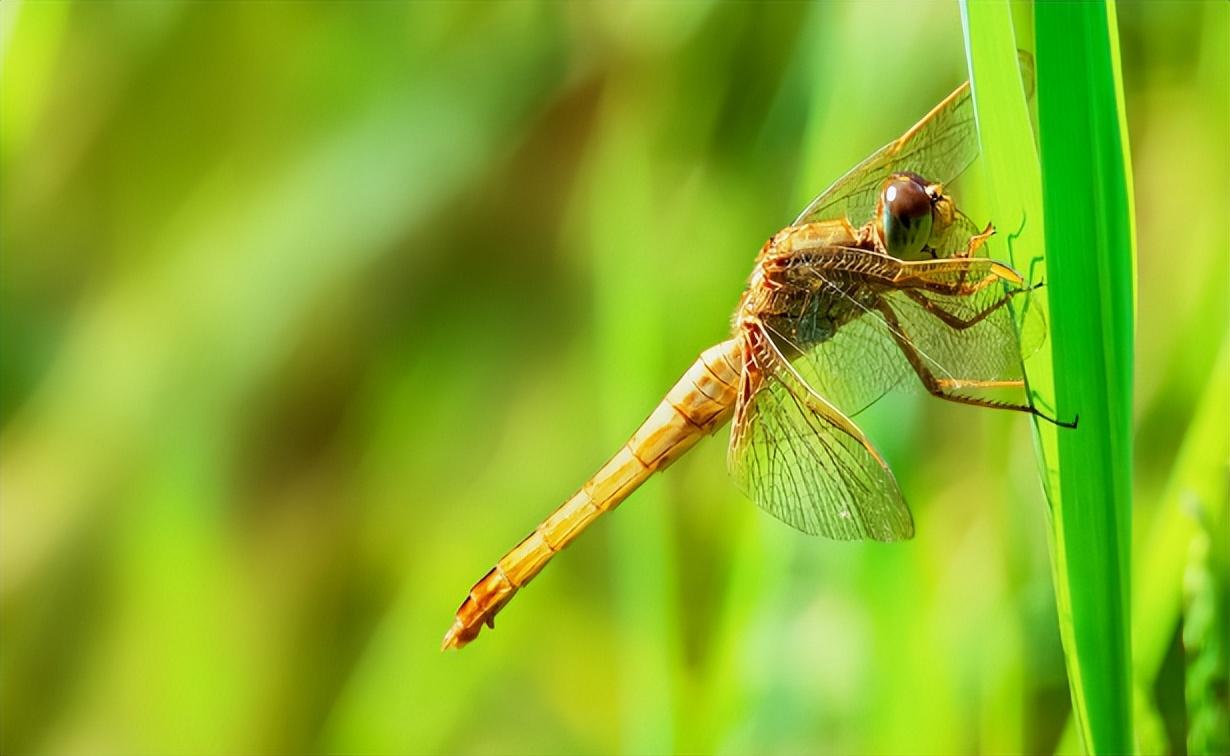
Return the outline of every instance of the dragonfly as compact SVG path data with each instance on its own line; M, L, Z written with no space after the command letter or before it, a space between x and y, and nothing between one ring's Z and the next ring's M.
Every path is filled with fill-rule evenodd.
M1046 415L1031 403L990 398L986 389L1025 389L1021 361L1045 333L1038 314L1018 326L1009 302L1036 289L1008 265L979 254L995 228L980 228L959 210L947 188L977 157L979 150L970 86L966 81L899 138L880 148L818 195L791 224L772 236L762 247L736 309L730 339L704 350L626 443L586 483L509 552L469 590L443 640L444 650L465 646L556 555L602 515L612 510L654 473L670 465L703 438L731 422L727 465L737 483L759 507L802 532L837 539L902 540L914 535L912 516L885 458L852 419L892 389L909 384L947 401L1030 414L1058 425L1076 427Z

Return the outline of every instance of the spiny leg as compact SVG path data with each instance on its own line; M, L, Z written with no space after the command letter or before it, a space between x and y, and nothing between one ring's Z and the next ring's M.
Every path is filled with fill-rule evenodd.
M972 258L975 252L985 244L986 240L996 233L993 224L988 224L986 228L981 232L972 236L965 248L954 253L951 257L954 259L963 259Z
M911 283L916 287L944 294L961 295L970 295L997 281L1020 282L1020 276L1010 267L1000 264L1000 272L994 269L972 284L968 280L975 254L996 231L991 223L983 231L970 236L965 247L946 257L940 257L933 253L931 260L904 261L895 282L903 285ZM942 274L953 274L955 270L955 281L935 281L930 278Z
M897 270L891 280L898 287L923 289L946 295L967 296L978 292L990 285L999 282L1018 285L1024 282L1021 276L1009 266L982 258L943 258L935 260L915 261L899 261ZM990 270L975 282L970 283L968 277L974 265L990 266Z
M955 314L929 299L919 291L914 289L905 289L904 294L914 301L954 330L965 330L977 324L1004 306L1016 295L1036 289L1040 285L1026 289L1018 289L1007 293L995 302L968 319Z
M886 320L893 338L929 393L939 398L958 403L989 408L1016 411L1032 415L1060 427L1076 428L1079 417L1068 423L1051 417L1030 405L1011 403L953 393L954 383L953 379L938 379L926 364L925 359L905 334L895 313L886 302L880 301L876 307ZM971 381L959 381L963 387L975 388L1008 387L1023 387L1023 381Z
M980 233L972 236L964 249L956 253L954 257L961 259L968 259L973 257L975 252L985 244L986 240L996 232L992 224L988 223L987 227ZM964 284L966 276L963 272L959 277L958 283Z
M985 229L981 232L971 235L964 248L952 253L947 259L963 260L972 259L976 253L995 232L994 226L988 223ZM968 274L966 270L959 274L957 282L958 286L964 286ZM988 281L984 279L977 288L987 285ZM932 259L938 259L938 255L932 253Z
M959 272L957 280L948 282L922 281L915 287L943 295L964 296L970 296L979 292L988 286L1004 280L994 273L988 274L974 283L968 283L966 279L968 271L964 270Z

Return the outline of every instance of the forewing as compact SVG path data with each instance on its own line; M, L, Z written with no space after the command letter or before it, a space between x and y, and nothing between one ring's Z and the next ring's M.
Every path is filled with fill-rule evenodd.
M806 533L844 540L867 539L890 541L913 537L913 520L890 470L866 438L851 421L806 386L781 355L768 343L757 359L760 378L754 378L745 370L743 381L758 381L758 386L744 385L737 408L729 455L730 470L745 492L765 511Z
M947 184L956 179L977 157L979 150L973 105L968 81L959 87L901 137L878 150L830 186L807 206L792 225L844 217L857 227L871 219L879 190L884 180L895 172L912 171L929 180Z

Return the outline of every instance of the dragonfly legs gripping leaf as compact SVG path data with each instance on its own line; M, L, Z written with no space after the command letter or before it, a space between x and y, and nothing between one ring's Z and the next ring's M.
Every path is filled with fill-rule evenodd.
M939 398L958 403L987 408L1021 412L1032 415L1060 427L1075 429L1079 420L1079 416L1070 421L1061 421L1046 414L1029 404L1019 404L993 400L956 393L955 388L1024 388L1024 382L1020 380L1000 381L950 379L939 379L927 364L925 356L921 354L905 332L893 309L885 303L880 303L877 308L887 324L894 340L929 393Z

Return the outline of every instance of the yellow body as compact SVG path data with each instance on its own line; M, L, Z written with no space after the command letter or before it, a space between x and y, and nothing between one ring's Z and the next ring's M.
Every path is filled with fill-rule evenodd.
M722 427L730 418L736 400L742 356L740 340L732 339L705 350L629 440L586 484L546 519L534 531L496 563L495 567L476 583L457 611L456 617L443 642L443 649L459 648L475 638L484 623L492 627L495 614L558 553L601 515L613 509L655 472L668 466L704 436Z

